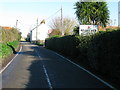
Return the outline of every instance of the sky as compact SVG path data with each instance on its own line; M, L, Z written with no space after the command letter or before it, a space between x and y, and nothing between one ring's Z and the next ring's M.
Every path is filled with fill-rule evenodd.
M54 19L56 17L60 17L61 13L60 14L61 5L63 9L63 17L67 17L74 18L76 20L77 20L76 18L74 6L75 2L79 1L77 0L0 0L0 26L6 26L15 27L16 25L16 20L18 20L18 22L17 26L20 30L21 33L22 31L22 36L25 37L27 37L26 36L30 30L36 26L36 21L38 17L39 24L42 19L46 19L46 24L48 24L49 25L52 19ZM118 2L117 0L112 1L112 0L106 3L108 3L108 8L110 12L110 19L114 20L112 25L118 26ZM57 12L58 11L60 12Z

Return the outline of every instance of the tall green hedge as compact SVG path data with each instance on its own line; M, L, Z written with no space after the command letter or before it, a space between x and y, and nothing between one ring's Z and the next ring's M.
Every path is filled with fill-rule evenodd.
M88 65L94 70L99 72L104 75L110 79L113 79L113 81L120 83L120 49L120 30L117 30L113 31L102 31L93 35L89 36L68 36L60 37L50 38L46 40L46 48L48 48L59 52L65 55L72 57L76 57L80 63L87 65Z
M115 80L116 81L120 82L120 76L119 78L120 74L120 30L116 31L111 31L97 34L93 39L88 49L88 58L90 62L92 68L93 68L98 71L102 73L111 79Z
M77 48L79 48L77 46L79 42L79 39L77 37L70 35L68 36L60 37L56 37L48 38L46 41L46 45L45 43L46 47L47 48L48 48L62 53L68 56L72 56L75 57L78 53L79 52Z

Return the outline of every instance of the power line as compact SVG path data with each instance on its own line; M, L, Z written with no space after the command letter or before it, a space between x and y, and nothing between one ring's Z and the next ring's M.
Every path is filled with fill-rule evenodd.
M60 11L62 10L62 8L60 9L56 12L47 18L43 20L47 20L52 17ZM41 23L35 27L32 29L30 30L32 31L38 27L39 26L40 26Z
M44 20L47 20L52 17L60 11L62 9L59 9L59 10Z

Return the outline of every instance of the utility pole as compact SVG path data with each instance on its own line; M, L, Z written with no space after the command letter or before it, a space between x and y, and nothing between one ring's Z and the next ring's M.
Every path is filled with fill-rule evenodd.
M114 19L114 27L116 23L116 19Z
M62 5L61 7L61 27L62 37L64 35L63 28L63 18L62 9Z
M17 19L16 22L16 28L17 30L18 21Z
M37 44L38 36L38 19L37 17L37 21L36 25L37 23L36 32L36 42Z

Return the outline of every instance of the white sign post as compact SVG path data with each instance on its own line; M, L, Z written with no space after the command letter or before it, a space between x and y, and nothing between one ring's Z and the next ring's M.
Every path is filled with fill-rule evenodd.
M98 32L98 25L80 25L79 28L79 34L85 36L89 35L94 34L97 32Z

